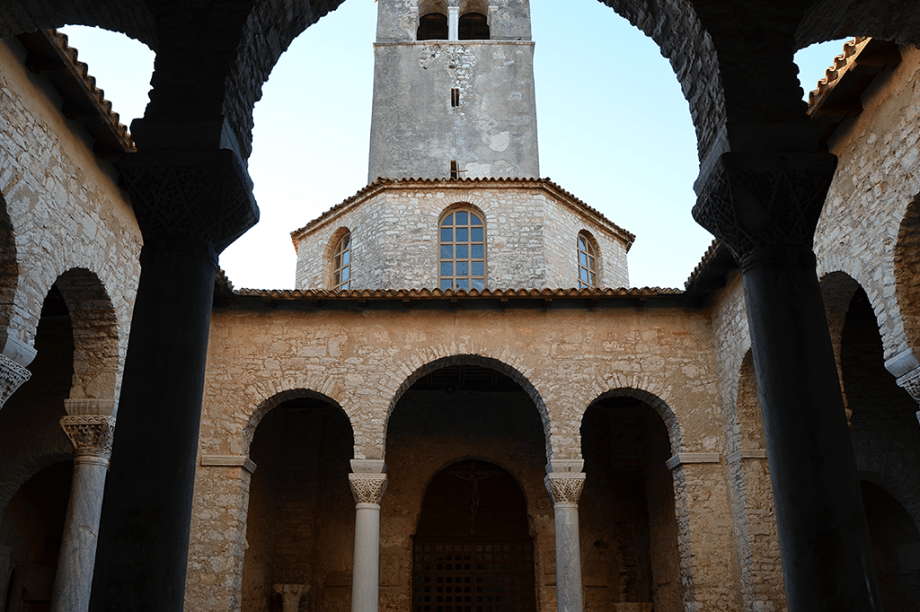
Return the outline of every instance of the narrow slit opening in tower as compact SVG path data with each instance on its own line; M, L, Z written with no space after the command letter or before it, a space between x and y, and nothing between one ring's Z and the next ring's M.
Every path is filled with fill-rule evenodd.
M457 88L451 88L451 106L455 108L460 106L460 90Z
M456 160L451 160L450 165L450 179L459 179L459 172L457 162Z

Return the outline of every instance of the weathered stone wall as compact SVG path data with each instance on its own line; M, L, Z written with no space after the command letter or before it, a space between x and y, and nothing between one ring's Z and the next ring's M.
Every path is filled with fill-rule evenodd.
M375 44L375 73L368 183L380 178L447 178L451 176L451 162L455 161L461 178L539 177L539 167L533 65L534 43L510 41L426 41ZM459 89L459 105L452 106L451 89Z
M830 152L838 155L839 163L816 233L814 246L818 259L819 277L837 271L847 273L864 288L877 315L887 359L920 342L919 333L907 322L916 316L916 307L898 286L913 279L916 261L908 260L899 264L911 272L902 274L895 264L895 253L901 223L909 206L920 193L920 90L918 78L920 71L920 51L905 46L901 51L902 61L896 68L887 70L875 78L872 85L862 96L863 113L842 123L829 144Z
M495 361L510 367L531 384L541 402L532 406L534 423L542 429L529 465L534 483L524 487L529 500L546 495L541 483L545 455L560 458L581 456L581 417L592 402L613 390L647 399L666 424L670 453L720 453L722 422L714 354L707 315L670 308L572 308L512 306L502 310L485 309L376 308L330 311L301 305L295 310L216 310L213 316L200 444L202 455L247 455L254 428L253 414L281 393L306 388L331 399L347 413L354 429L355 458L387 458L392 487L382 502L402 509L410 500L402 499L397 484L404 475L396 464L429 462L431 470L451 459L452 453L471 455L474 448L501 464L513 466L518 459L490 455L511 452L501 440L484 446L478 436L439 437L440 447L423 435L411 444L389 446L388 420L404 381L426 364L454 356ZM730 547L722 526L705 518L727 509L724 474L717 462L715 477L687 483L674 471L675 489L684 499L680 504L692 525L693 541L680 545L686 559L709 555L723 558ZM708 564L692 564L684 570L697 576L701 585L728 584L725 559ZM216 511L205 487L199 486L195 503L195 516L207 516ZM211 584L217 579L197 563L190 568L189 584ZM413 522L400 513L399 530L384 538L384 548L392 547ZM551 586L540 569L537 574L544 604L551 605ZM428 448L429 452L402 459L400 448ZM538 539L538 556L552 557ZM543 517L549 530L551 513ZM192 541L202 537L195 529ZM227 538L239 537L232 529Z
M717 351L719 367L719 382L724 431L723 445L725 478L728 483L729 508L732 526L734 557L731 570L740 599L741 610L748 612L764 610L782 611L786 608L778 534L756 380L750 348L750 337L740 272L731 271L725 287L712 297L713 341Z
M45 80L28 71L22 64L26 52L14 41L6 41L0 47L0 172L0 196L5 203L11 226L3 229L14 236L18 276L3 282L16 285L12 303L2 305L9 310L9 334L28 344L33 342L43 299L54 282L69 269L85 269L97 278L113 312L115 328L109 341L117 345L117 363L110 367L112 378L107 386L75 379L76 397L86 396L112 399L117 397L140 266L138 260L141 244L141 236L132 211L119 190L115 168L93 156L91 140L81 126L63 117L60 112L61 99ZM97 296L73 295L75 304Z
M628 286L627 244L622 232L593 215L579 211L579 205L570 204L536 185L509 183L503 187L450 183L445 185L391 188L368 194L332 213L308 231L298 235L296 287L301 288L330 288L332 283L331 257L336 243L345 227L352 233L352 289L438 288L439 232L440 219L449 208L466 204L483 214L486 233L486 287L491 288L569 288L577 285L577 234L586 229L596 241L599 252L599 286Z

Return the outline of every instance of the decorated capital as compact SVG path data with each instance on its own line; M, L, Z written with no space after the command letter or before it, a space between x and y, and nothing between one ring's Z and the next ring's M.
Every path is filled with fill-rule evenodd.
M131 197L133 208L144 237L145 242L189 238L206 240L218 254L259 220L259 211L252 194L252 185L247 172L237 154L227 148L209 151L154 151L127 154L119 163L120 171Z
M387 478L386 474L372 473L351 473L349 476L349 481L356 504L379 504L385 492L387 484Z
M550 495L555 503L568 503L577 504L583 489L586 476L583 472L551 472L545 478L545 484Z
M896 379L896 383L901 387L920 405L920 367L919 367ZM920 410L916 414L919 422L920 420Z
M1 353L0 354L0 407L2 407L15 391L31 377L31 372L24 366L12 359Z
M107 460L111 457L112 441L115 424L115 417L111 416L91 415L79 415L75 416L66 416L61 419L60 424L74 445L76 457L95 457Z
M722 154L714 165L700 192L692 213L695 220L728 247L740 263L757 250L764 247L798 245L810 249L823 205L837 165L837 156L825 153L779 153L740 152Z

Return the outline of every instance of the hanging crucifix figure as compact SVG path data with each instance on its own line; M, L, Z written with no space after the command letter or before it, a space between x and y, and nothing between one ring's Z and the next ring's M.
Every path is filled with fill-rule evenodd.
M490 471L480 472L475 470L475 463L471 461L469 470L464 472L459 471L450 473L459 479L469 482L471 486L470 511L470 531L471 535L475 535L475 522L478 512L480 499L479 494L479 482L492 476L502 473L498 471Z

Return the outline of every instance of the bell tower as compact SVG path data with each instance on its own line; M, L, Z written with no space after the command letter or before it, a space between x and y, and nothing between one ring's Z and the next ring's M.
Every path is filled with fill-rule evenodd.
M379 0L373 101L368 182L381 178L423 178L427 179L539 177L539 167L533 65L534 44L531 37L529 0Z

